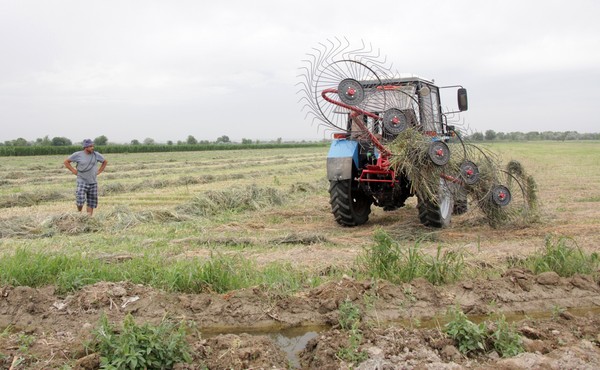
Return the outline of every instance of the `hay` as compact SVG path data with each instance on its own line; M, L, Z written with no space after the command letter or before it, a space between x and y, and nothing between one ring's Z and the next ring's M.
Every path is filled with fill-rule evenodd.
M86 213L65 213L51 217L42 222L42 226L51 234L54 232L59 232L65 234L74 235L78 234L96 232L102 230L102 223L96 218L88 216Z
M493 227L512 225L524 225L538 220L539 216L537 212L537 186L533 177L527 174L523 166L517 161L509 161L504 171L497 156L490 151L475 145L463 142L459 137L446 143L450 149L450 159L448 163L442 166L436 166L429 157L428 150L432 140L415 129L410 128L398 135L395 140L385 146L392 154L390 158L390 166L396 173L405 175L411 183L410 191L420 199L426 199L436 201L440 186L440 177L449 176L459 180L455 182L447 182L448 188L456 199L466 190L469 199L481 209L489 224ZM460 178L460 165L466 161L470 161L477 165L479 172L479 181L472 185L461 183ZM497 185L504 185L511 191L512 201L507 205L501 207L494 203L490 191Z
M199 195L192 199L190 203L178 207L177 211L198 216L209 216L224 212L232 212L255 211L270 206L283 204L285 200L285 195L277 189L266 187L262 188L255 185L251 185L243 188L233 188L220 191L210 191Z
M11 195L4 197L0 200L0 208L23 207L29 207L45 202L60 200L66 199L66 195L57 191L52 191L50 192L25 192Z
M11 238L15 237L28 238L33 238L40 237L43 233L42 226L31 217L19 217L17 218L13 218L0 220L0 238Z

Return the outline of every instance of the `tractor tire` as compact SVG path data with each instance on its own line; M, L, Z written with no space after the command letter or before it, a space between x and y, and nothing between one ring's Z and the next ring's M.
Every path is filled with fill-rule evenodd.
M417 207L418 209L420 222L425 226L437 228L443 228L449 226L453 210L453 197L445 181L440 179L440 184L436 198L437 199L422 199L419 196Z
M330 196L330 203L332 208L332 212L337 223L343 226L348 226L348 227L361 225L367 222L371 211L372 199L358 188L353 188L352 179L347 180L331 181L329 190Z
M464 187L457 184L453 184L452 191L454 198L453 215L460 215L465 214L468 210L468 206L467 191Z

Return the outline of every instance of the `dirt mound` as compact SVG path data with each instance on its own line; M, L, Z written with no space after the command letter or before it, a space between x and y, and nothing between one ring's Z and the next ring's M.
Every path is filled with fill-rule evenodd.
M4 286L0 288L0 369L47 369L94 359L84 346L104 313L111 322L121 322L128 313L139 323L158 323L166 317L176 320L189 320L196 323L201 337L190 338L194 350L194 364L183 367L192 369L197 364L206 364L208 368L273 367L287 368L289 361L271 337L238 333L275 332L286 328L333 327L311 340L297 361L304 368L337 368L349 365L339 359L338 350L348 346L348 333L337 327L340 305L350 301L362 311L362 338L358 350L367 354L361 368L409 368L422 366L449 368L488 366L514 369L530 367L583 368L589 364L600 367L600 355L597 348L600 337L600 318L580 316L586 312L596 314L600 305L600 289L597 282L588 276L580 275L564 279L553 273L534 275L523 269L512 269L498 279L466 281L451 285L435 286L420 278L401 286L382 281L357 281L348 277L289 296L275 295L260 287L249 288L222 294L183 294L169 293L130 283L99 283L88 286L68 296L58 295L53 287L36 288ZM525 346L529 353L511 359L489 358L468 359L459 354L451 341L440 332L440 323L450 307L459 307L474 318L492 314L505 314L520 322L519 330L525 337Z

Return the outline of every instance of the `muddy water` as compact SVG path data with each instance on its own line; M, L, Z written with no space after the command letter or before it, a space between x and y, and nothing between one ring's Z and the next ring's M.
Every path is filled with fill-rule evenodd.
M257 335L268 336L280 348L285 352L291 368L300 368L300 366L298 354L303 350L311 339L315 338L321 333L330 329L330 326L306 326L290 328L283 328L280 326L275 326L271 328L262 328L259 330L230 330L203 332L203 336L210 337L222 334L238 334L245 333L253 335ZM383 323L379 323L380 326L401 326L407 328L417 328L422 329L441 328L451 319L448 317L438 317L434 318L419 320L406 320L390 321ZM558 309L554 312L550 311L514 312L508 313L498 313L498 315L503 315L508 323L517 322L527 319L550 319L561 313ZM585 307L568 309L569 313L575 316L583 316L591 314L596 315L600 314L600 307ZM468 319L473 322L477 323L494 318L494 314L487 315L467 315Z

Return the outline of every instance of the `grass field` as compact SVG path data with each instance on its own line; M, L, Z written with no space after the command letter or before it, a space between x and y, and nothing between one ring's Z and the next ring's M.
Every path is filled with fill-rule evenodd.
M512 159L519 160L538 183L542 217L539 222L526 228L490 228L476 211L455 217L450 228L442 230L427 229L418 224L414 199L399 211L387 212L375 208L368 224L354 228L344 228L337 225L330 214L325 173L326 148L271 149L246 151L116 154L108 156L109 165L100 178L100 205L92 220L75 212L73 195L75 178L62 166L63 156L21 157L6 157L0 165L0 252L2 256L12 255L17 250L43 254L49 253L97 259L116 258L122 260L204 261L215 252L231 256L240 256L261 266L277 262L315 271L335 265L342 270L351 266L364 247L373 244L373 230L381 228L395 238L411 244L418 241L421 247L433 253L440 246L464 250L473 259L502 264L507 256L530 253L544 245L545 238L550 235L570 237L583 249L594 251L600 240L600 212L597 207L600 200L600 145L596 142L530 142L526 143L495 143L489 148L499 154L505 163Z
M320 368L324 364L337 364L341 357L353 362L365 360L364 352L357 352L364 334L396 356L404 353L404 347L393 348L394 341L378 333L380 321L409 320L411 327L458 304L472 313L563 311L563 307L583 308L600 304L598 280L600 233L600 142L532 142L528 143L495 143L488 148L500 155L503 163L516 159L537 180L540 217L536 223L491 228L476 206L464 215L453 217L451 226L443 230L424 228L418 221L415 198L411 198L403 208L389 213L374 207L367 224L349 229L336 224L330 211L326 167L327 148L309 148L107 155L108 167L99 177L100 203L92 218L76 212L74 201L75 177L62 166L64 156L4 157L0 164L0 367L23 368L71 368L84 356L80 336L89 335L89 326L107 314L113 322L126 321L133 332L147 330L133 326L129 313L142 322L159 322L168 316L185 317L208 329L269 326L277 328L328 324L347 307L372 323L367 327L357 321L345 332L328 331L318 346L334 346L338 357L307 352L307 362L324 357L306 368ZM215 351L195 354L194 362L220 364L242 340L262 354L266 342L235 335L222 354L216 341L208 345ZM556 322L535 322L543 329L553 346L577 345L572 336L555 337ZM581 333L581 326L593 338L598 332L598 323L593 320L571 321L559 330ZM429 348L430 331L406 332L402 329L392 329L408 339L423 338L420 348ZM536 274L551 271L556 274L552 283L540 283ZM285 368L285 359L270 363ZM199 335L188 340L204 343ZM102 342L109 347L119 342ZM348 346L348 334L355 342Z

